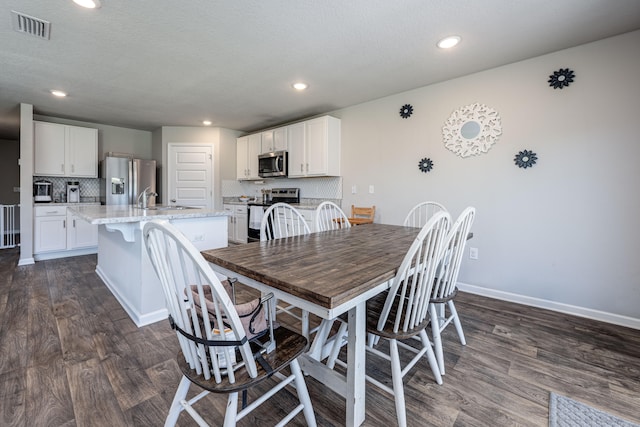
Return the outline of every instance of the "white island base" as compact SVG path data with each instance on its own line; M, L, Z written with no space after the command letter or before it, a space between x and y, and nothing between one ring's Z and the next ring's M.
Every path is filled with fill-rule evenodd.
M99 230L97 273L138 327L166 319L168 315L165 305L163 290L148 257L142 236L142 230L146 221L137 222L117 223L100 225ZM211 216L198 218L172 219L168 221L181 230L199 250L227 247L227 232L228 220L226 216Z

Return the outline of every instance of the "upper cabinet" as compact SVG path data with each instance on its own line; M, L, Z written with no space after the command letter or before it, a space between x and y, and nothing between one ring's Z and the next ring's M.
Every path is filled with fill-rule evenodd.
M98 154L98 133L97 129L34 121L34 175L49 176L63 176L97 178Z
M341 120L334 117L325 116L242 137L237 139L237 180L254 180L261 179L258 175L258 154L284 150L288 151L288 178L302 177L331 176L340 176Z
M258 172L258 156L261 152L261 147L262 141L261 134L254 134L246 136L237 139L237 167L236 171L238 180L255 180L260 179Z
M289 177L324 176L340 176L340 120L329 115L288 126L289 160Z
M287 144L287 127L282 127L276 129L265 131L261 133L262 141L262 148L261 153L268 153L278 151L286 151L288 147Z

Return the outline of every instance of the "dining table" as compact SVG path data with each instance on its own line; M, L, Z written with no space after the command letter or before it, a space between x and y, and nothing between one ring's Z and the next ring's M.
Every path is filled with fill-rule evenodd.
M374 223L353 227L279 239L252 243L202 251L203 257L210 263L213 270L227 277L235 277L242 283L265 293L272 292L276 298L327 320L314 336L309 352L300 358L300 364L304 372L336 392L345 399L345 426L359 426L365 421L366 317L366 301L389 288L405 255L419 232L420 228ZM326 341L332 320L345 313L348 319L347 366L345 375L328 367L321 361L328 354Z

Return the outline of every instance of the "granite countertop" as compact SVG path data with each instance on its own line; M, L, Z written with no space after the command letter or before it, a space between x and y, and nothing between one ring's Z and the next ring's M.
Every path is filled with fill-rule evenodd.
M45 207L50 206L57 206L55 207L62 206L70 207L79 206L91 206L100 205L100 202L80 202L76 203L62 202L34 202L34 206L36 207L43 206Z
M288 203L297 209L315 209L325 200L321 199L303 199L298 203ZM226 205L243 205L245 206L249 204L255 203L252 198L249 202L241 202L237 200L225 200L223 203Z
M178 219L201 218L219 216L227 216L227 212L196 208L182 208L174 206L161 206L159 205L149 209L143 209L130 205L96 205L72 204L67 208L81 218L93 224L110 224L136 222L148 221L156 219Z

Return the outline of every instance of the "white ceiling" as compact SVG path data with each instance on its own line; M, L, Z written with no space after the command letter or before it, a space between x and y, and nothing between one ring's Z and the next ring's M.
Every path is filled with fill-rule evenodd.
M69 0L1 0L0 16L0 138L17 138L17 105L22 102L34 105L34 113L152 131L161 126L200 126L203 119L210 119L214 126L250 131L337 109L631 31L640 29L640 0L244 0L240 1L204 0L103 0L100 10L82 9ZM12 30L11 10L52 22L50 40L44 40ZM448 52L434 47L439 38L452 34L462 35L462 44ZM297 93L290 86L298 79L310 84L308 91ZM54 88L69 92L68 98L56 99L47 92Z

